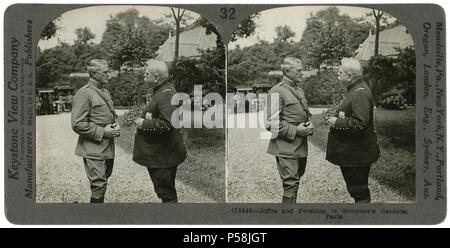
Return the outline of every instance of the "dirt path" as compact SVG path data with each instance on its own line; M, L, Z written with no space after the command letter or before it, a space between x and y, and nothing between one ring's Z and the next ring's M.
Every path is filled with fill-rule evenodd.
M70 124L70 113L64 113L56 115L37 116L37 135L36 202L41 203L60 203L89 202L90 196L89 183L87 179L82 161L80 157L74 155L77 136L71 129ZM143 167L133 162L130 154L123 151L120 147L116 146L116 156L114 168L112 175L108 182L108 189L105 198L105 202L126 202L133 203L146 202L159 203L160 201L154 192L147 170ZM201 192L186 185L181 182L177 181L176 185L178 192L179 201L186 203L195 203L200 202L205 203L216 202L212 199L207 197Z
M227 196L227 202L249 202L258 203L267 202L276 203L281 201L282 191L281 181L279 177L274 156L267 154L267 146L269 141L260 139L260 133L265 130L261 128L234 128L228 130ZM346 191L346 187L339 168L325 160L325 154L317 147L309 142L309 153L305 175L301 179L298 197L298 202L307 203L349 203L354 202ZM405 198L400 196L388 188L378 183L373 179L369 179L369 187L372 194L373 202L378 203L400 203L411 202ZM244 118L243 114L234 115L235 119ZM247 113L246 115L247 126L256 124L249 123L249 118ZM251 113L255 119L256 113ZM316 111L320 113L320 109Z

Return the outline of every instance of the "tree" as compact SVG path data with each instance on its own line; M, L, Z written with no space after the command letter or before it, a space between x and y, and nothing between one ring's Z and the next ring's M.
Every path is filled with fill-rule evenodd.
M375 19L376 28L375 37L375 49L374 56L377 56L379 51L379 34L381 30L380 26L380 22L382 17L384 13L383 12L378 10L376 12L375 9L372 9L372 12Z
M39 88L46 88L55 86L57 82L58 82L64 79L71 73L81 68L71 46L66 43L63 43L57 46L43 51L38 53L36 65L36 77L37 81L36 86Z
M83 28L77 28L75 31L77 37L75 41L75 43L77 43L88 44L91 40L95 38L95 34L93 34L89 28L85 27Z
M180 8L177 8L176 14L174 8L170 8L172 12L174 20L175 20L175 36L176 34L175 43L175 48L174 61L175 65L177 61L179 56L179 45L180 27L180 23L182 19L185 12L185 10L184 8L180 14Z
M131 66L139 66L149 59L154 57L159 48L168 37L171 28L169 24L165 23L161 20L151 20L144 16L139 16L138 10L134 9L130 9L119 13L107 20L106 29L102 37L101 47L103 56L107 58L113 69L118 69L124 64ZM133 48L129 45L132 44Z
M352 18L347 15L340 15L338 7L330 7L311 15L307 20L306 27L302 35L302 38L298 45L298 55L307 66L317 68L324 62L328 64L339 63L338 59L342 58L342 56L351 56L352 54L367 37L371 26L370 22L363 18ZM336 59L331 58L336 55Z
M322 64L331 65L336 65L340 62L343 57L347 57L351 55L351 50L348 44L348 38L345 29L336 26L332 26L326 25L321 32L316 33L314 37L314 41L310 45L308 52L308 57L306 60L307 62L312 68L319 69Z
M275 38L275 42L287 42L288 40L289 39L295 36L295 32L293 32L289 26L285 25L281 26L279 26L275 27L276 36Z
M59 28L56 23L60 18L60 16L59 16L50 22L45 26L43 31L41 32L40 39L47 40L53 37L55 37L54 36Z

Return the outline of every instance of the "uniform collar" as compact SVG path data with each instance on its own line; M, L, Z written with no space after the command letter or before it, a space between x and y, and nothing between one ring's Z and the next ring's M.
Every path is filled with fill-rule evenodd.
M297 87L297 82L294 81L284 76L283 77L283 83L284 83L294 88Z
M160 89L165 85L167 85L167 83L171 80L169 80L170 78L170 77L166 79L159 84L153 88L153 92L155 92Z
M93 78L90 78L89 83L91 85L99 89L100 89L104 88L99 86L102 84Z
M350 85L346 87L348 93L348 91L349 91L361 82L361 78L358 78L357 80L350 84Z

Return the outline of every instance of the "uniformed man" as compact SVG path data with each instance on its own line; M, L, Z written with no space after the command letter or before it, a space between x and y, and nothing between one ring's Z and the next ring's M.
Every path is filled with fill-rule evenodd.
M144 79L153 89L153 93L149 102L143 112L141 117L135 120L137 128L134 145L133 160L139 164L147 167L152 182L156 193L163 203L175 203L178 201L175 183L177 168L185 159L187 155L185 146L181 132L181 130L175 128L172 122L172 115L179 106L171 104L172 96L177 93L170 81L167 65L164 62L151 59L147 62L147 66Z
M371 166L380 156L380 152L374 128L374 122L373 118L374 104L373 97L371 91L365 82L361 79L362 73L361 66L358 60L347 58L342 59L338 74L338 78L342 85L347 88L347 92L344 100L338 107L335 116L328 119L328 123L331 125L328 140L326 158L330 162L339 166L347 186L347 190L354 199L356 203L371 203L370 191L368 187L368 179Z
M75 154L83 158L84 165L87 176L90 182L91 194L91 203L103 203L107 185L107 180L111 175L113 168L115 152L114 149L114 138L120 136L120 128L115 121L117 116L114 110L112 101L109 92L104 88L107 83L109 78L108 73L109 69L106 60L93 59L87 68L90 76L89 82L84 86L78 90L74 97L71 118L72 128L79 136Z
M266 127L273 134L269 144L267 152L275 156L278 170L282 181L283 190L282 203L296 203L297 195L300 179L304 174L306 166L308 151L307 136L312 135L314 129L313 124L309 121L311 116L303 90L300 87L300 82L302 75L302 63L298 58L286 57L281 66L283 74L283 78L281 82L270 89L267 99ZM278 106L273 102L274 98L278 100Z

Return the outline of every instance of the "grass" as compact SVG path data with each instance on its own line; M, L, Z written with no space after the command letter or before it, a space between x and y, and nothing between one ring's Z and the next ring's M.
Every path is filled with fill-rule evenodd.
M377 109L375 112L375 127L381 151L381 158L372 166L371 177L377 180L378 182L391 188L395 191L411 200L415 200L416 195L415 188L415 108L411 107L404 110L391 110ZM325 152L326 150L329 126L320 125L320 114L312 116L312 121L316 128L314 135L309 138L309 141L313 143Z
M178 169L177 174L177 179L190 186L202 192L219 202L225 202L225 133L223 128L219 129L205 129L207 128L195 129L183 129L183 134L187 150L188 156ZM129 153L133 153L135 127L122 127L121 136L116 139L116 144ZM121 123L122 116L119 116L119 123Z

